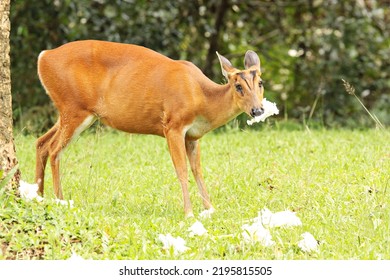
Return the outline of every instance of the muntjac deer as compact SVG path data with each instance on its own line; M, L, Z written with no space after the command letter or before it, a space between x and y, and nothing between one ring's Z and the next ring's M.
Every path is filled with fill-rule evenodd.
M201 169L199 139L208 132L223 125L243 112L253 117L262 115L263 86L261 78L260 61L256 53L252 51L247 52L244 60L245 70L239 70L233 67L229 60L217 53L223 73L229 83L223 85L217 84L210 80L193 64L187 61L173 60L149 49L134 45L91 40L68 43L55 49L41 52L38 59L38 75L43 86L59 112L58 121L49 131L37 140L36 167L36 181L39 187L39 191L43 196L45 167L49 156L53 178L54 191L57 198L63 199L60 177L60 154L69 143L97 119L107 125L116 129L131 133L159 135L166 138L175 170L182 189L184 204L184 210L186 217L193 215L188 189L188 181L187 156L201 196L205 209L213 209L204 182Z

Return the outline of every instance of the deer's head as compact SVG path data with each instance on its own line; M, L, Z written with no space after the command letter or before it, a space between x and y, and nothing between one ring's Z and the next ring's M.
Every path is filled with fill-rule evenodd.
M260 116L264 111L262 107L262 103L264 91L263 82L261 78L260 60L257 54L253 51L250 50L246 52L244 62L245 70L239 70L232 66L231 62L223 56L217 53L221 66L223 75L224 75L230 85L234 100L240 109L252 117Z

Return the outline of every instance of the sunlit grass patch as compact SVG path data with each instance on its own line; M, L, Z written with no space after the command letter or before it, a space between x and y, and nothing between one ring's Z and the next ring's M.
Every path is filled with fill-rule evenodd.
M389 133L385 130L355 131L290 131L266 129L262 131L233 131L210 134L202 138L202 163L205 179L216 211L207 219L200 218L200 213L204 210L193 177L189 178L195 218L184 220L181 191L163 138L111 132L86 133L66 150L62 159L62 181L65 199L74 201L74 208L55 204L49 165L47 169L45 196L43 201L24 201L12 195L2 194L0 213L0 259L69 259L73 253L85 259L390 259L389 191L390 177ZM264 207L273 212L292 211L303 222L301 226L272 228L266 226L274 242L273 246L265 246L260 242L244 240L242 226L251 222ZM35 137L16 135L16 144L23 180L33 183L35 165ZM159 239L160 234L181 237L188 249L182 252L167 249ZM299 246L305 232L311 233L318 242L318 249L306 252ZM208 234L190 236L190 229L198 219Z

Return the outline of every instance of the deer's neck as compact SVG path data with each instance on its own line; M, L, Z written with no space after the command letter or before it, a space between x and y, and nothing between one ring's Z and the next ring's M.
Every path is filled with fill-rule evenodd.
M241 111L238 107L233 98L230 86L228 84L224 85L220 85L210 81L211 82L202 86L203 91L205 100L204 105L205 111L203 115L208 121L213 129L222 126L241 113Z

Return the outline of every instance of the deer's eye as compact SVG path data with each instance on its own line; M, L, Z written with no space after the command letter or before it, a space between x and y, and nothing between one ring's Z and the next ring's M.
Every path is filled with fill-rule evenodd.
M235 85L237 91L241 93L242 95L242 90L243 90L242 86L240 84L236 84L238 85Z
M259 81L259 86L260 88L263 87L263 81Z

